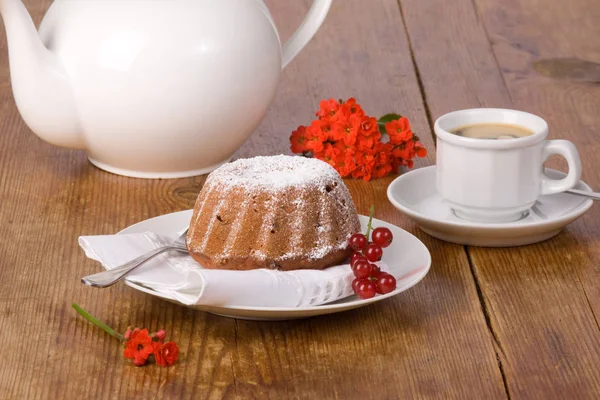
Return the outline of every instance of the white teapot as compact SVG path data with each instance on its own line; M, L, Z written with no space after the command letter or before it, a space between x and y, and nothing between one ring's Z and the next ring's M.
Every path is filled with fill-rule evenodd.
M282 46L271 16L262 0L54 0L37 31L21 0L0 0L0 10L6 27L12 87L17 106L26 124L41 138L55 145L86 150L90 162L103 169L121 175L146 178L175 178L207 173L229 160L262 120L274 96L281 71L313 37L327 14L332 0L315 0L307 16L293 36Z

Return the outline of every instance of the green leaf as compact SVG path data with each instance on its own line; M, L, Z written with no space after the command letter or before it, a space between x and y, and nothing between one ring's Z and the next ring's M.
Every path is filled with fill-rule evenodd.
M402 116L398 114L392 113L388 114L387 114L379 118L378 123L379 124L385 124L398 119L402 118Z

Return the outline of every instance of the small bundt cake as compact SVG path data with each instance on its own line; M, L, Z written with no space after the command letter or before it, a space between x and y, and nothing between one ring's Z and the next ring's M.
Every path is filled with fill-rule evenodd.
M350 255L348 240L352 234L360 231L360 223L351 197L339 174L328 163L315 159L279 155L238 160L220 167L211 173L199 194L194 208L187 239L187 247L191 256L203 267L217 269L244 270L263 268L283 270L304 269L321 269L341 263Z

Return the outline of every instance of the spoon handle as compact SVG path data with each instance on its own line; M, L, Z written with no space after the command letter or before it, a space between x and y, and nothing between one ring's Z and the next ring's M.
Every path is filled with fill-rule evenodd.
M108 287L118 282L131 272L148 261L162 253L171 250L182 250L176 247L170 246L166 246L155 249L120 266L113 269L90 275L83 277L81 280L85 285L102 288Z
M596 200L600 200L600 193L584 191L576 189L571 189L566 192L573 194L589 198Z

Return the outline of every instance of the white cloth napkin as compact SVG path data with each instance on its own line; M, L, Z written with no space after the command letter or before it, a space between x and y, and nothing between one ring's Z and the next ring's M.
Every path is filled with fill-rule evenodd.
M278 307L291 307L314 306L334 301L352 295L351 283L354 277L349 264L331 267L324 270L308 270L280 271L261 269L246 271L237 271L205 269L185 253L171 251L162 254L140 267L128 276L128 280L152 289L157 292L187 305ZM163 237L151 232L140 234L84 236L79 238L79 243L88 258L99 261L105 269L111 269L123 264L149 251L173 242L180 235L176 233L169 237ZM387 271L387 265L378 263L381 269Z

